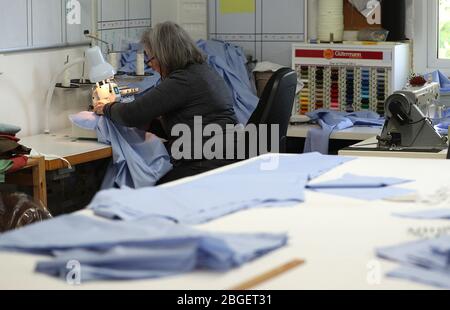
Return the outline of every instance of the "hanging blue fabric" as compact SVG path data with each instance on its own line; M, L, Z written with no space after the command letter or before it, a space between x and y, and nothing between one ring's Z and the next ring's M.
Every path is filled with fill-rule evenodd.
M245 125L258 105L259 99L253 92L248 72L246 68L246 64L247 60L243 51L242 48L225 42L214 40L201 40L197 42L197 46L207 55L207 63L213 68L223 77L233 94L234 103L234 107L238 122Z
M140 43L130 43L127 50L121 53L121 68L117 71L124 73L130 74L134 74L136 72L136 68L137 54L139 51L143 51L143 45ZM147 64L147 56L145 56L145 72L148 73L154 73L154 72Z
M72 115L70 118L72 122L85 129L96 130L98 141L112 146L113 154L113 160L109 167L104 179L102 189L125 186L133 188L138 188L150 186L154 186L159 179L172 169L168 152L160 139L136 128L129 128L116 125L106 118L97 116L92 112L83 112L76 115Z
M439 83L440 87L440 93L443 94L449 94L450 92L450 79L443 73L439 70L423 75L425 76L423 77L427 80L431 79L434 83L435 82Z

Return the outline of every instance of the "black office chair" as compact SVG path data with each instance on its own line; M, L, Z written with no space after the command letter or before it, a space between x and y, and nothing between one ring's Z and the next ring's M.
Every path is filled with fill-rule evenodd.
M286 139L289 122L292 112L295 96L297 84L297 75L295 71L289 68L281 68L273 74L265 87L257 107L250 118L247 124L255 124L256 126L264 124L269 126L267 141L268 151L276 151L270 149L271 145L270 136L271 138L270 125L277 124L279 125L279 152L282 153L286 151ZM262 150L258 150L258 154L260 154Z
M447 159L449 159L450 161L450 144L449 142L449 147L447 153Z

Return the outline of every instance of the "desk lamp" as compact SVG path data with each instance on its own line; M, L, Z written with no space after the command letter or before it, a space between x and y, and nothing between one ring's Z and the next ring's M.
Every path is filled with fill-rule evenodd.
M51 103L57 81L62 74L68 69L78 64L86 63L87 67L89 71L89 78L92 83L96 83L98 88L100 87L99 82L103 85L107 85L114 76L116 72L110 64L106 62L99 47L97 46L93 46L85 51L85 57L81 57L74 60L64 65L62 69L55 75L51 82L50 87L47 94L46 103L46 108L45 133L48 134L50 133L49 122L49 114L51 106Z

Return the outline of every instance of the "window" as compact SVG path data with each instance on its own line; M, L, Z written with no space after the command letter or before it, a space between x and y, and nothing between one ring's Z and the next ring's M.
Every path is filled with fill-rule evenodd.
M428 7L428 67L431 69L450 69L450 0L433 0Z
M439 40L438 42L439 46L438 51L438 59L450 59L450 0L439 0L438 17L438 31L439 29L438 36Z

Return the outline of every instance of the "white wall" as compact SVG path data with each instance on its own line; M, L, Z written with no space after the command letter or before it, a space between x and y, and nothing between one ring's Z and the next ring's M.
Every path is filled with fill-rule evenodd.
M67 55L74 59L82 56L85 48L76 48L39 51L0 55L0 72L4 72L0 77L0 122L13 124L22 127L19 137L43 133L44 128L45 106L45 100L50 81L55 73L63 66ZM79 90L65 90L57 89L53 98L50 126L52 130L65 128L70 126L68 119L69 114L86 109L89 103L89 89ZM71 68L72 78L80 78L81 65Z

